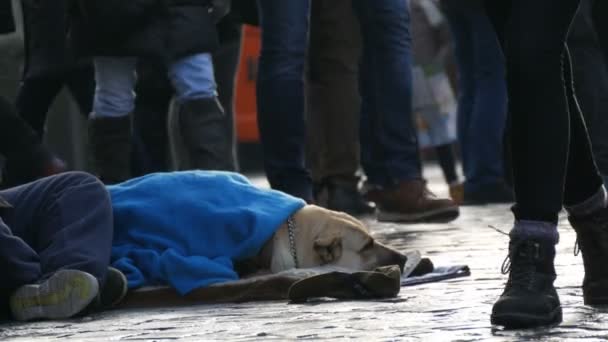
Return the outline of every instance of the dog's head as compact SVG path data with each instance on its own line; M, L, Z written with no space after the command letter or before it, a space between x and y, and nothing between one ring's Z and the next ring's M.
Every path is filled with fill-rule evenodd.
M295 247L300 268L307 268L325 265L337 266L357 270L372 270L379 266L398 265L402 268L407 260L406 256L399 252L374 240L362 222L346 214L332 211L317 206L309 205L303 208L294 215L295 229ZM271 272L278 272L294 267L293 258L290 251L289 233L285 225L274 235L271 262Z

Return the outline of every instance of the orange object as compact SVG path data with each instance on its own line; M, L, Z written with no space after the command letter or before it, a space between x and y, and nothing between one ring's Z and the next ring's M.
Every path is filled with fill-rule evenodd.
M238 142L243 143L252 143L259 142L259 133L257 124L256 89L256 83L260 50L261 46L260 37L260 29L252 26L244 25L239 67L237 73L235 101L235 109L237 133Z

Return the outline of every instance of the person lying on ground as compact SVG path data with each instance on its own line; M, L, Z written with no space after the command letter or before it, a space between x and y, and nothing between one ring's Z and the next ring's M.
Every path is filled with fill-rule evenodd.
M108 269L113 232L112 209L109 195L104 185L93 176L83 172L70 172L41 179L25 185L0 191L0 271L4 275L0 284L0 313L5 318L11 318L22 321L37 319L63 319L75 316L88 308L108 307L122 299L126 293L126 278L115 269Z

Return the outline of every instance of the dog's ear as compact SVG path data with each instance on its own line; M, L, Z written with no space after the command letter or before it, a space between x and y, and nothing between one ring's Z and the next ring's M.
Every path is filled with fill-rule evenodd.
M330 235L323 235L317 238L314 242L314 249L317 254L320 258L323 264L331 263L332 262L340 257L342 252L342 237L336 234Z

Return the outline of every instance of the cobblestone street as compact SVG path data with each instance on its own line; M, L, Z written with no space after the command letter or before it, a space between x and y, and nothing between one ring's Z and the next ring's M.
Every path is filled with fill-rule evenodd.
M418 249L438 266L469 264L472 273L470 277L437 283L402 288L398 298L379 301L324 301L305 304L289 304L285 302L263 302L223 305L205 305L169 309L123 310L104 313L70 321L23 324L7 324L0 326L0 340L64 340L68 338L93 341L132 340L190 340L194 341L229 340L248 341L271 340L307 340L346 339L394 341L475 341L486 340L509 341L536 340L551 341L574 340L606 340L608 336L607 310L583 306L580 286L583 275L581 256L573 256L575 237L564 217L560 227L561 241L558 247L557 268L558 278L556 283L564 309L564 322L558 327L519 331L504 331L492 328L489 321L491 306L499 295L506 277L500 273L500 267L506 255L507 238L488 226L508 231L512 221L508 205L481 207L464 207L458 221L443 225L430 224L414 225L380 224L370 218L365 221L371 226L375 236L393 246L405 251Z

